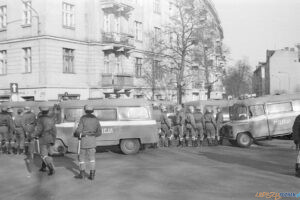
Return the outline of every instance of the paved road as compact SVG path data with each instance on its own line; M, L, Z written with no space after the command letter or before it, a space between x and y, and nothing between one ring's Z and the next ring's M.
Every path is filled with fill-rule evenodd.
M300 179L294 177L294 166L296 154L292 147L292 141L282 140L274 140L255 145L248 149L229 146L205 147L200 151L196 148L183 148L147 149L136 155L129 156L110 152L103 152L97 153L97 167L96 178L95 182L76 180L72 177L77 174L76 155L69 154L65 157L55 157L56 171L55 177L48 177L45 173L37 172L41 161L37 158L31 166L25 165L24 156L0 155L0 200L60 200L119 199L130 200L155 199L174 200L197 199L211 200L226 199L264 199L255 197L257 192L300 192Z

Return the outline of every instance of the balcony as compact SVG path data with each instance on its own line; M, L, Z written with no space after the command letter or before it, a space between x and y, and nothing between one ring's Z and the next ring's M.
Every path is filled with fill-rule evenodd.
M120 51L121 46L122 47L126 50L129 50L134 48L134 40L132 35L123 33L109 32L103 32L102 35L102 42L105 44L110 45L113 47L110 49L115 49L115 48Z
M128 74L102 74L102 81L101 83L102 87L112 87L117 89L121 89L131 87L135 86L134 85L133 80L133 76Z
M101 6L101 8L107 12L119 13L120 14L127 15L134 9L133 2L132 0L100 0Z

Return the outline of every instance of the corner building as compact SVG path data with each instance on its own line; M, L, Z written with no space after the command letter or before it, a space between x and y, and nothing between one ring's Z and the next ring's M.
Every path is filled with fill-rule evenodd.
M113 96L120 98L138 98L143 97L148 98L147 93L142 91L151 91L140 78L143 65L144 53L147 48L147 33L158 31L169 17L172 10L172 1L162 0L22 0L0 0L0 101L8 100L10 96L10 83L18 83L19 91L17 100L56 100L66 97L74 99L105 98Z

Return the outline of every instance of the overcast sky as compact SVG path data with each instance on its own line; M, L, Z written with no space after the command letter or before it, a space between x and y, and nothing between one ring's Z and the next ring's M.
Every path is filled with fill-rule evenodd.
M281 49L285 47L293 47L300 42L300 0L212 0L216 8L219 15L224 32L224 44L230 48L232 61L233 62L244 57L248 57L249 61L254 69L259 61L265 61L266 51L268 49Z

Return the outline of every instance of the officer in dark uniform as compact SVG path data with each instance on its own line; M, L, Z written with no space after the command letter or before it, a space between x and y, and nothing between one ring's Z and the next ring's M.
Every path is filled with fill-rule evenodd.
M25 107L25 111L22 118L22 126L25 132L25 143L27 143L27 146L25 146L25 153L29 154L30 157L33 158L33 152L34 140L33 135L35 130L36 122L36 115L31 111L30 107Z
M195 110L194 117L196 126L195 133L196 131L196 136L198 144L198 147L201 147L203 145L204 135L204 119L203 115L201 111L201 107L199 106L197 106Z
M176 122L175 127L176 131L175 131L179 136L179 141L178 146L183 146L184 139L183 136L184 138L183 128L184 130L185 115L183 111L183 109L181 105L178 105L176 111L177 111L176 114Z
M194 113L194 108L193 106L189 106L188 109L185 119L185 142L186 146L190 146L189 143L190 139L192 139L192 146L196 147L196 139L195 130L196 126L193 113Z
M216 141L219 145L220 143L220 130L223 123L223 115L222 111L220 107L217 108L216 121L216 130L217 128L216 133Z
M160 142L161 146L169 147L169 140L171 125L169 119L168 121L167 113L166 115L167 110L165 106L161 106L161 112L160 119L161 127L160 138Z
M293 132L293 139L296 146L296 150L298 153L298 154L295 167L295 175L298 177L300 177L300 115L298 115L295 120L292 128Z
M96 137L97 137L101 136L102 132L102 130L99 121L96 117L96 116L92 114L94 110L92 106L86 105L84 108L86 114L81 117L77 128L75 131L74 136L79 138L80 137L81 137L81 141L79 157L78 156L79 162L80 173L77 177L76 175L75 178L82 179L86 178L85 177L86 161L86 156L90 166L90 175L88 179L93 180L95 176L95 167Z
M7 107L3 107L1 108L0 119L0 130L1 146L2 152L10 154L11 152L11 148L9 144L13 134L14 130L14 126L13 121L9 113L7 112L8 108Z
M22 123L22 115L23 111L22 109L18 109L17 111L17 115L14 119L15 130L16 146L16 151L20 154L22 154L24 151L25 135L24 128L23 130Z
M8 145L9 153L10 155L11 151L15 154L17 153L16 150L16 145L15 140L16 142L15 131L15 124L13 123L14 130L8 135ZM12 119L14 121L13 109L10 107L8 107L7 111L9 115Z
M211 145L215 143L214 140L215 142L216 128L216 123L212 112L212 108L211 107L207 107L206 113L204 114L205 130L207 135L208 145Z
M37 124L36 129L34 135L39 141L40 147L40 153L42 160L42 166L40 170L42 172L46 171L46 167L48 167L49 171L48 175L50 176L54 174L55 172L54 168L53 159L51 155L50 147L54 145L56 138L57 131L56 130L55 123L55 119L51 116L49 114L49 107L45 106L41 107L40 106L41 114L37 120Z

